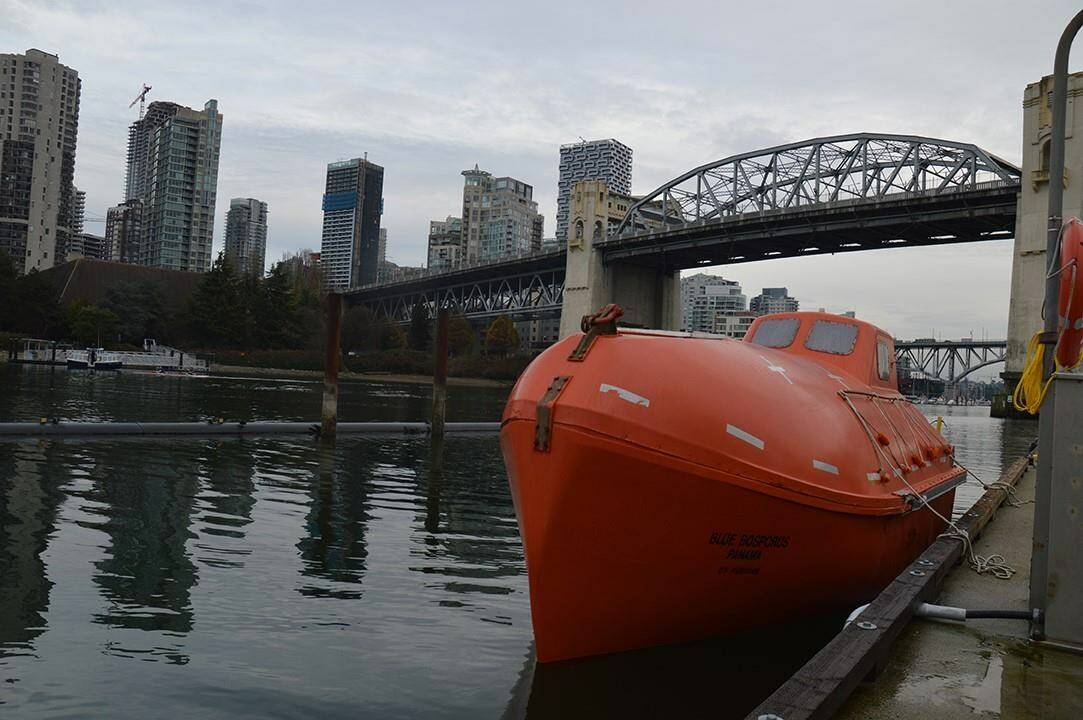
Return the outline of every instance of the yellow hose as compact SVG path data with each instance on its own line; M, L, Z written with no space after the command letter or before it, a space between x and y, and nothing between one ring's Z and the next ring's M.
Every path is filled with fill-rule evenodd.
M1052 374L1043 384L1042 378L1045 346L1039 342L1040 332L1034 334L1028 344L1028 354L1026 364L1013 394L1013 404L1016 410L1023 411L1033 415L1037 414L1047 394L1053 378ZM1059 370L1059 363L1054 362Z

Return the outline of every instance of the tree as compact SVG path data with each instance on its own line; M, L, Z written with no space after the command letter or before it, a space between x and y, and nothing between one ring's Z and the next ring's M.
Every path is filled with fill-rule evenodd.
M509 316L501 315L494 320L487 330L485 344L487 354L505 357L519 345L519 336Z
M210 270L203 275L190 298L186 312L188 328L194 342L203 347L244 347L249 333L249 309L241 290L241 280L229 262L220 254Z
M365 306L356 306L346 310L343 315L341 341L342 349L347 352L356 352L380 349L382 326L375 313Z
M400 350L407 348L408 340L406 334L398 324L391 321L386 317L381 320L380 349L387 350Z
M60 308L57 289L49 280L42 277L35 269L17 279L15 286L15 300L12 321L13 329L42 338L54 338L63 337L65 315Z
M7 252L0 250L0 330L11 329L14 325L16 311L17 285L18 277L13 260Z
M100 346L104 340L110 339L116 334L119 322L117 315L108 309L78 301L68 309L68 325L73 339L85 345Z
M290 348L302 346L304 338L304 332L299 320L298 309L287 268L280 263L276 263L262 281L256 280L254 309L252 319L254 330L254 340L257 346L263 348Z
M135 283L122 281L109 289L101 307L114 313L118 319L117 331L124 342L138 345L146 338L167 339L167 316L162 295L158 287L148 282Z
M427 305L422 301L418 301L412 309L408 335L408 341L410 349L422 351L428 349L431 339L430 324L431 324Z
M461 312L456 311L449 319L448 336L450 354L454 356L462 356L471 354L476 341L476 335L473 327Z

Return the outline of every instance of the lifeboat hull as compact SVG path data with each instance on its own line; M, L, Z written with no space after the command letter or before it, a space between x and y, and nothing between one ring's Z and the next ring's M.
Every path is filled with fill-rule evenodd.
M513 387L503 419L501 442L526 557L537 657L546 662L728 634L855 606L870 600L936 539L951 515L956 487L966 476L952 461L953 450L897 391L890 337L872 325L822 314L800 313L776 317L766 336L775 345L627 330L594 339L567 338L540 355Z
M544 458L531 451L534 424L515 420L504 427L502 443L528 564L532 615L538 660L545 662L730 634L814 614L849 609L869 600L928 546L943 529L943 523L928 510L890 516L846 514L774 497L726 481L705 468L589 432L563 429ZM931 501L940 513L950 518L954 496L952 489Z

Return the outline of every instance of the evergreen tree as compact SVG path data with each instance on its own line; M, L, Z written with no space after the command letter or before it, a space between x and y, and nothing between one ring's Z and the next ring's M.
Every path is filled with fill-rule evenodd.
M0 250L0 330L8 330L14 327L16 308L17 284L18 277L13 260L4 250Z
M486 333L485 346L487 354L505 357L519 346L519 336L509 316L501 315L492 322Z
M303 334L299 319L290 279L287 270L281 263L277 263L271 269L266 278L258 282L254 316L254 332L256 345L261 348L290 348L299 347L303 342Z
M431 323L427 306L420 300L412 309L408 335L408 341L410 349L423 351L429 348L431 340Z
M230 263L224 260L221 253L210 270L203 275L189 300L187 311L187 322L192 341L202 347L244 347L248 321L248 309L241 293L241 281Z
M123 282L110 288L101 307L110 311L118 317L117 331L122 341L132 344L141 344L144 339L151 338L167 342L167 315L160 290L154 285L148 282L135 283Z
M14 330L41 338L60 339L65 333L65 318L58 301L58 290L50 281L44 278L36 270L32 270L16 280L15 287L15 299L12 322Z

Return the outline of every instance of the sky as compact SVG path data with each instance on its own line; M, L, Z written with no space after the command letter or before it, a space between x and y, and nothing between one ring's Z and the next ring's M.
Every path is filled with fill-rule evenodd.
M214 250L220 250L230 197L256 197L269 203L268 261L298 248L319 248L325 164L362 155L383 166L388 259L407 266L425 263L428 221L459 213L463 169L475 166L532 184L548 237L554 235L559 146L580 138L617 138L634 149L633 193L645 194L691 168L729 155L821 136L862 131L923 135L973 143L1014 163L1020 162L1023 87L1051 71L1055 40L1078 6L1068 0L855 2L603 2L275 2L129 2L0 0L0 52L21 52L33 47L57 54L82 80L75 182L87 195L87 218L99 218L122 199L127 128L139 111L128 106L145 82L153 87L148 97L200 108L212 96L224 116ZM1004 241L775 260L709 270L740 282L749 298L765 286L787 286L805 309L850 310L899 337L1005 337L1013 242ZM87 231L101 234L104 223L87 222Z

